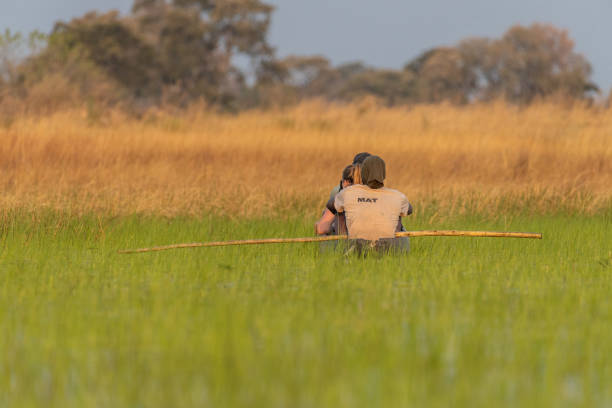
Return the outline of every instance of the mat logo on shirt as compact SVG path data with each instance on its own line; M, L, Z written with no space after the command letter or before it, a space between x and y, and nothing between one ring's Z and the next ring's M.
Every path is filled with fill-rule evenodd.
M379 199L377 198L370 198L358 197L357 200L358 203L364 202L369 203L377 203L375 202Z

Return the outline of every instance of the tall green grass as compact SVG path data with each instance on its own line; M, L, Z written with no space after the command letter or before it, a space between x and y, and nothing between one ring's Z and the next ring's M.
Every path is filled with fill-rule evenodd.
M453 217L440 221L424 215L407 223L409 228L497 229L542 232L545 240L462 238L414 238L410 255L361 258L334 253L320 253L314 244L196 249L134 255L117 255L117 249L193 241L311 235L312 222L301 217L286 221L260 219L104 217L15 212L3 214L0 238L0 406L97 407L245 407L540 406L608 406L612 405L612 216L526 215L483 220L476 217Z

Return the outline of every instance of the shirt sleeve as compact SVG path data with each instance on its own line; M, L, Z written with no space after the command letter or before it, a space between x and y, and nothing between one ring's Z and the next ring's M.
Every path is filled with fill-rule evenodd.
M326 205L326 207L332 214L336 215L337 213L337 211L335 207L335 196L329 199Z
M412 214L413 210L412 206L404 195L403 194L402 200L401 211L400 216L406 216Z
M337 185L331 190L329 198L333 203L333 200L338 193L341 190L339 185Z
M344 211L344 194L346 190L341 190L335 197L334 206L338 213L343 213Z

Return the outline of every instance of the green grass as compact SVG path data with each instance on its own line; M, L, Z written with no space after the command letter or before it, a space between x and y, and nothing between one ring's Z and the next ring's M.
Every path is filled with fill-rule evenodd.
M410 255L360 259L336 253L319 254L314 244L194 249L135 255L117 255L116 249L208 240L311 235L312 223L301 218L288 221L258 220L71 217L67 215L10 213L2 217L0 253L0 407L42 406L51 407L236 407L575 406L608 406L612 405L612 216L519 216L496 220L460 217L430 224L424 215L411 221L408 229L435 228L520 230L544 233L545 240L462 238L414 238Z

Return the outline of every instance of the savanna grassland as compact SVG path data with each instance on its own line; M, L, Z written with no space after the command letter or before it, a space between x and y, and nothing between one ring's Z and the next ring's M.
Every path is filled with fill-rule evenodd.
M196 108L184 113L151 112L136 120L117 111L106 114L72 111L42 117L22 116L3 121L0 137L0 406L101 407L204 407L611 406L612 400L612 111L578 106L533 105L522 109L497 103L459 108L442 105L387 109L365 102L359 105L339 106L311 103L284 110L223 115ZM183 242L249 238L309 236L331 188L356 151L376 152L387 161L388 185L407 193L416 213L405 221L407 229L473 229L543 232L544 240L444 238L413 238L409 255L370 256L364 259L337 251L320 252L317 245L209 248L134 255L117 255L118 249Z
M544 213L564 208L590 213L609 206L612 195L612 111L576 107L572 109L538 104L522 109L501 104L456 108L441 105L390 109L378 108L373 104L339 107L315 103L277 112L247 112L237 116L212 114L196 109L179 116L152 112L139 120L127 119L119 112L102 115L75 111L44 117L19 117L0 130L0 185L2 189L0 208L49 208L80 213L190 215L199 216L212 213L237 217L282 216L316 212L354 154L363 150L378 153L388 162L388 185L405 192L419 212L434 205L440 208L440 216L464 211L493 212L500 205L516 206L526 211Z

